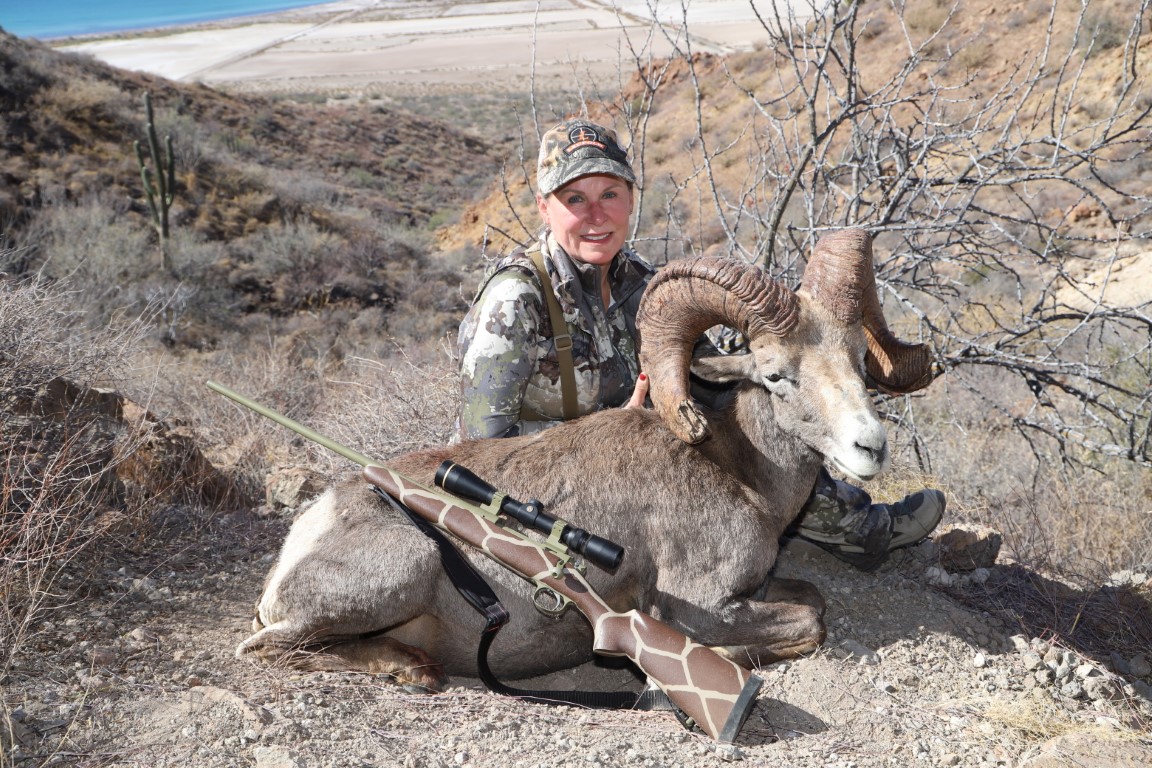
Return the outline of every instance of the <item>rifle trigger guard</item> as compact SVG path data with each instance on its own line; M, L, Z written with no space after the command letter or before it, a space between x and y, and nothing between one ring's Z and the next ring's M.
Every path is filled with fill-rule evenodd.
M552 589L544 586L538 586L533 595L533 604L540 613L551 618L557 618L565 613L572 602Z

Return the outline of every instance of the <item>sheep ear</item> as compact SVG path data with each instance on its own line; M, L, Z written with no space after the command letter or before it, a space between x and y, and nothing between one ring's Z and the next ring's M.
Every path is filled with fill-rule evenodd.
M732 355L719 355L699 358L693 361L692 366L693 373L709 381L717 383L725 383L751 379L755 370L755 360L752 354L734 354Z

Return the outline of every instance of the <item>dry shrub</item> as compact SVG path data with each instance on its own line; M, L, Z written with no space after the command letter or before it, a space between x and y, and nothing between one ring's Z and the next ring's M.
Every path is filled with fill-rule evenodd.
M124 510L115 509L117 488L112 468L132 449L114 433L103 397L90 386L115 384L115 374L125 369L144 328L138 321L107 325L97 331L87 331L65 307L70 303L58 287L48 290L33 283L0 283L0 433L5 437L0 453L0 678L24 648L34 624L68 599L62 581L82 553L92 548L123 516ZM69 393L86 392L82 398Z
M407 351L397 347L394 355L383 361L353 358L344 366L343 379L329 383L324 400L325 406L316 417L330 432L351 447L375 458L386 459L408 452L447 444L453 436L458 405L458 370L454 360L431 345L413 347Z
M978 70L991 60L993 51L992 43L973 41L962 47L953 58L953 62L967 70Z
M157 268L160 260L152 243L152 233L128 214L128 201L109 195L97 194L74 203L64 202L43 210L32 226L19 233L18 246L32 251L43 275L52 279L66 281L77 289L69 298L73 306L85 305L93 317L105 321L132 301L125 297Z
M950 4L940 0L917 0L906 5L904 12L904 21L910 29L925 36L929 36L938 32L948 19L951 12Z
M981 717L1001 724L1020 734L1024 739L1037 744L1074 734L1085 734L1095 739L1097 744L1136 738L1131 732L1122 731L1101 722L1088 727L1082 718L1078 718L1065 707L1056 701L1021 697L1013 700L989 699L980 708Z
M1082 656L1094 659L1103 666L1112 666L1113 653L1127 660L1148 650L1152 645L1152 586L1111 583L1092 576L1074 572L1042 574L1029 567L1018 565L996 567L986 582L955 587L954 594L969 605L1003 619L1012 632L1031 638L1043 638L1052 643L1074 650Z
M948 522L972 522L992 527L1004 533L1005 553L1040 568L1098 569L1107 572L1152 565L1152 497L1148 496L1147 471L1120 454L1107 456L1059 441L1064 433L1055 417L1061 394L1051 388L1035 386L994 365L983 368L954 369L913 397L888 401L882 408L888 412L895 465L913 467L938 477L939 486L949 495ZM1090 341L1091 350L1068 346L1068 356L1119 360L1108 366L1108 377L1120 387L1147 388L1145 370L1122 354L1127 344L1111 345L1111 339L1100 335ZM975 312L956 316L975 328L988 319Z
M59 82L44 91L39 101L51 108L36 116L47 125L78 121L96 125L102 119L106 120L118 113L129 109L129 95L113 83L100 80L79 80L68 79Z
M212 352L189 357L181 368L172 371L154 387L155 408L172 407L191 418L212 461L245 488L259 492L267 475L281 468L307 466L333 477L352 468L347 459L299 437L287 429L209 390L203 383L210 378L358 452L384 460L404 452L444 444L451 440L457 408L457 365L439 339L402 346L383 337L364 336L361 344L353 345L341 337L350 324L328 312L325 323L288 332L283 322L269 320L261 332L254 325L246 337L236 336Z

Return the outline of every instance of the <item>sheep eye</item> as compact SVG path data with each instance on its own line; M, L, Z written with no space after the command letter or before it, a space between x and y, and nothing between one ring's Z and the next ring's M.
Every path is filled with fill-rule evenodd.
M766 379L769 383L777 383L783 380L785 378L781 375L776 373L772 373L767 376Z

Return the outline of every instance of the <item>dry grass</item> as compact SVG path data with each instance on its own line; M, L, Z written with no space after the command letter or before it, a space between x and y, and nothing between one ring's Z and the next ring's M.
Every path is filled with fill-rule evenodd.
M134 448L117 436L98 396L79 398L70 383L114 385L128 365L144 326L132 321L89 331L63 308L62 291L45 289L37 285L0 282L0 433L5 438L0 453L0 677L7 671L15 653L21 652L30 629L48 613L69 599L68 591L60 589L62 577L111 530L132 515L114 478L115 468Z
M1051 700L1043 701L1036 699L1009 702L995 699L982 705L977 703L981 717L1008 727L1028 742L1039 744L1064 736L1080 733L1099 742L1140 740L1139 731L1116 728L1099 724L1088 724L1081 718L1074 717L1063 707Z

